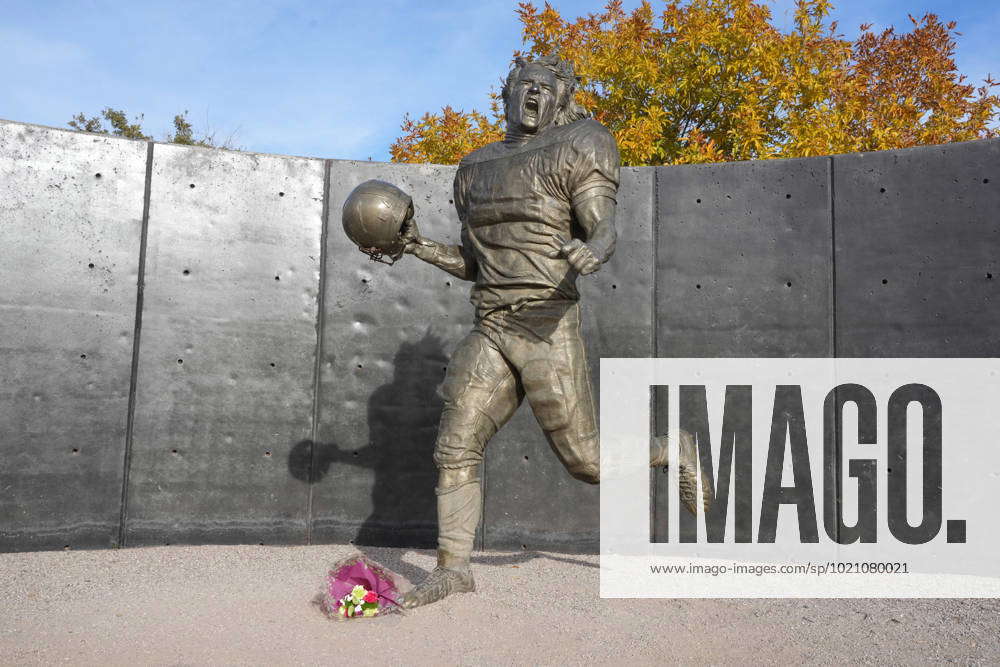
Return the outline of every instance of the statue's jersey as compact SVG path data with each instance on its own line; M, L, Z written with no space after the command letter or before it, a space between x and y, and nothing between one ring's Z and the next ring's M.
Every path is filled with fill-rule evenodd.
M557 236L567 241L574 236L573 206L595 195L615 198L619 182L619 153L613 136L598 122L587 119L550 129L521 143L496 142L472 152L461 161L454 183L454 199L463 227L463 247L475 257L479 269L470 298L479 313L536 300L578 300L578 294L575 284L577 273L564 257L550 258L544 253L553 247L552 239Z

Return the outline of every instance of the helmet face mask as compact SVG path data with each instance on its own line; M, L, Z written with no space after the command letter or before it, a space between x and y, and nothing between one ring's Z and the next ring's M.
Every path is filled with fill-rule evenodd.
M378 180L370 180L359 185L350 194L345 201L342 213L342 221L346 235L366 254L374 261L391 264L402 256L405 244L402 238L405 223L413 216L414 209L411 197L392 184Z

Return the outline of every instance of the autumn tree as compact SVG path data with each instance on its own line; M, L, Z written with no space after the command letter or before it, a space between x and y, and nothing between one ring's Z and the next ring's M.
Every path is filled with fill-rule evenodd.
M455 164L466 154L479 147L503 138L503 125L498 101L494 98L491 118L474 110L467 113L455 110L450 106L445 106L438 115L426 114L417 121L405 116L401 128L404 134L391 148L393 160L397 162Z
M930 14L911 20L909 33L890 28L876 34L863 25L856 41L844 40L831 16L831 0L797 0L793 26L787 33L774 26L769 6L753 0L697 0L665 2L657 14L648 1L629 13L615 0L598 13L568 21L547 3L541 11L529 2L518 5L526 51L514 54L537 56L558 53L572 61L582 81L577 100L616 135L624 165L648 165L810 156L962 141L995 136L1000 100L991 90L998 84L989 79L977 88L955 68L956 26ZM444 107L440 114L426 114L418 120L404 118L402 136L390 147L393 161L455 163L467 152L503 136L502 112L494 91L491 116Z

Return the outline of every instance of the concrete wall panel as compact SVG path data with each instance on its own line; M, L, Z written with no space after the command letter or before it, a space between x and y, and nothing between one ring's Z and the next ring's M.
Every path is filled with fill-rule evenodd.
M307 529L308 485L290 474L287 462L296 444L311 437L324 177L324 161L163 145L154 146L143 315L126 538L129 544L192 542L305 542Z
M127 543L356 541L365 544L433 545L436 536L433 449L442 402L438 392L450 354L474 322L466 284L409 256L393 267L370 263L344 236L339 219L343 200L356 184L373 177L395 182L413 195L422 232L445 242L458 242L459 224L450 197L454 167L315 160L159 145L154 149L131 457L126 505ZM1000 140L830 158L622 170L618 252L599 274L581 279L584 328L595 385L601 356L995 356L1000 343L1000 310L995 307L1000 251ZM122 502L133 340L148 144L0 121L0 372L0 550L116 545ZM524 406L490 444L484 469L485 513L478 545L492 548L590 550L597 547L598 489L570 478L549 448L528 407ZM668 499L655 493L655 515L662 518Z
M832 222L830 206L830 158L663 167L657 168L657 202L656 357L756 357L832 356ZM652 539L666 542L671 503L665 484L654 485ZM667 391L655 391L654 414L656 432L667 433ZM662 471L653 474L658 481L666 478Z
M313 541L432 546L436 541L436 472L432 456L442 404L438 390L454 346L472 328L473 310L467 299L471 285L409 255L393 266L373 262L357 250L342 231L341 214L344 200L356 185L373 178L393 183L413 196L416 218L422 234L446 243L459 243L460 225L451 198L455 167L332 161L328 196L329 208L322 357L317 439L313 447ZM310 449L304 446L298 455L308 459Z
M552 549L575 551L595 551L599 543L599 488L571 478L549 447L526 401L512 420L489 444L486 460L485 544L487 548ZM595 392L598 391L600 357L652 357L652 297L653 263L652 223L653 179L652 169L623 169L616 220L619 238L615 255L598 273L578 279L583 310L583 329Z
M836 323L838 356L995 357L1000 351L1000 139L877 153L837 156L833 159L836 226Z
M109 547L117 543L143 206L147 144L0 121L0 343L0 550L28 550L86 546Z
M831 294L831 222L829 181L829 158L802 159L667 167L657 168L658 191L656 308L657 312L657 357L824 356L832 355Z

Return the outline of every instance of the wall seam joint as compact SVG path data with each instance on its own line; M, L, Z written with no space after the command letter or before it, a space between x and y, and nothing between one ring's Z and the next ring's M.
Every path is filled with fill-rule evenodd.
M145 176L143 209L142 214L136 290L136 300L131 365L126 427L118 536L118 547L125 547L127 543L127 526L130 472L134 434L134 428L141 333L144 302L144 283L151 196L151 188L154 147L154 142L150 141L147 145L147 154Z
M829 348L832 357L837 358L837 334L836 317L837 291L835 209L835 158L831 155L828 159L828 204L831 247L829 306L830 310L830 332L831 342ZM834 422L836 450L834 472L836 483L834 487L834 503L838 517L843 516L843 489L842 485L843 465L843 438L841 432L842 426L835 418ZM841 537L841 530L838 520L836 528L836 539L839 545ZM834 415L825 415L826 418Z
M650 332L652 357L659 358L658 339L658 319L657 315L658 305L657 299L658 295L658 269L657 260L659 252L659 183L661 167L654 166L652 182L651 243L651 276L650 297L651 301L650 310L651 323ZM654 468L652 474L652 482L650 507L650 542L656 541L657 514L660 476L658 468ZM661 390L655 387L649 389L649 402L651 435L660 435L661 431L658 423L657 412L656 392Z
M835 158L831 155L828 159L829 220L830 226L831 252L830 295L830 328L832 357L838 357L837 342L837 283L836 260L835 187Z
M317 301L316 343L314 364L312 417L307 484L308 488L305 544L312 544L312 536L314 505L314 493L316 462L317 440L319 429L320 390L321 380L323 343L325 324L325 306L327 247L329 208L329 191L331 180L331 159L326 159L324 164L319 265L319 279Z

